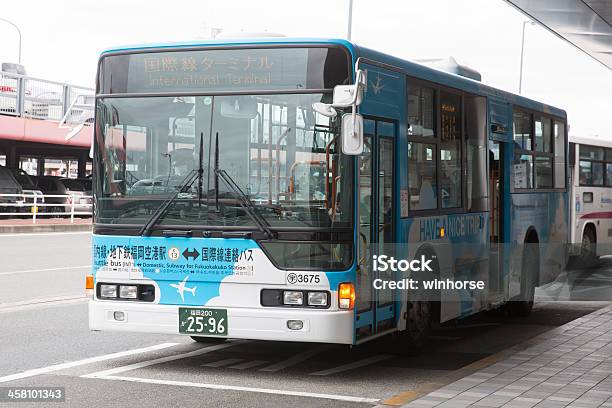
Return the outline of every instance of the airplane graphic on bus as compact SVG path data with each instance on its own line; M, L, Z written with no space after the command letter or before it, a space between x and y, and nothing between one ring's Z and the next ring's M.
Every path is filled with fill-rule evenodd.
M192 288L187 287L186 284L189 277L190 276L186 276L179 284L170 284L170 286L176 288L177 292L180 296L183 302L184 302L184 293L185 291L189 292L194 296L195 296L195 292L197 287L195 286Z

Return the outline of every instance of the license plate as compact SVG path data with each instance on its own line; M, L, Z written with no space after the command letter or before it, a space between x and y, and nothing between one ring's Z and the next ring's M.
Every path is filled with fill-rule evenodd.
M223 309L193 308L179 308L179 333L193 335L197 334L208 335L216 335L227 336L228 324L227 311Z

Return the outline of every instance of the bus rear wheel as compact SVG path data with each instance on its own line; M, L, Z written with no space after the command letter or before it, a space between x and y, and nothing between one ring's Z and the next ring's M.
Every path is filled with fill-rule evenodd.
M596 243L596 239L593 232L591 228L588 228L584 231L581 243L580 254L580 260L587 266L595 260L596 256L596 252L595 247Z
M217 337L210 337L194 336L190 336L195 342L207 344L219 344L224 342L228 339L225 338Z

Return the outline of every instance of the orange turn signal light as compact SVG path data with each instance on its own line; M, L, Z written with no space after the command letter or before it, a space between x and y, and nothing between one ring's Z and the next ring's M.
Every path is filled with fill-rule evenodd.
M94 290L94 282L93 275L86 275L86 284L85 289L89 290L90 289Z
M353 309L355 301L355 289L353 283L340 283L338 292L339 302L339 308L348 310Z

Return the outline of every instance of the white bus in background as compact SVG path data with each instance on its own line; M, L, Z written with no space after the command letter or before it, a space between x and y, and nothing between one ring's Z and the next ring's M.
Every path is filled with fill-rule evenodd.
M598 256L612 254L612 139L594 138L570 137L570 181L572 195L571 224L571 240L573 244L573 254L579 256L585 261L592 260Z

